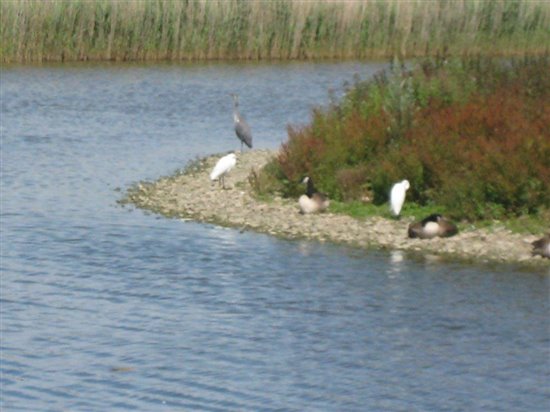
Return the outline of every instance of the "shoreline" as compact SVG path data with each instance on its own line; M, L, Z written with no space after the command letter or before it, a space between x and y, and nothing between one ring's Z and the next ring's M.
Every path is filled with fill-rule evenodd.
M464 230L450 238L437 238L429 240L411 239L407 238L407 228L413 219L392 220L377 216L360 219L341 214L327 213L308 215L300 215L296 199L286 199L276 197L268 201L259 200L253 193L248 178L252 170L259 171L277 152L268 150L252 150L237 154L237 165L226 177L226 190L222 189L217 182L211 182L208 175L215 163L224 154L217 154L193 161L184 169L170 176L160 178L153 182L139 182L128 189L119 203L123 205L131 204L138 208L171 218L189 219L201 222L253 231L290 239L303 239L337 243L360 248L387 249L426 255L435 255L454 260L463 260L484 263L518 264L525 267L538 268L550 267L548 259L531 255L531 242L541 236L514 233L500 226L480 229Z

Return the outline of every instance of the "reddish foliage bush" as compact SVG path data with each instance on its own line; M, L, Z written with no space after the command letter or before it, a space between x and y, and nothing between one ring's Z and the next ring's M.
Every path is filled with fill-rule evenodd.
M342 169L337 172L336 179L344 201L361 200L365 197L371 197L371 195L368 183L368 168L364 165L358 165L360 166Z
M325 110L315 109L311 125L299 128L288 127L289 140L283 146L278 159L279 172L290 182L285 193L293 197L303 189L297 184L304 175L313 176L318 187L337 199L357 199L367 186L372 188L375 203L386 202L392 184L405 178L412 184L406 198L421 204L434 203L443 206L453 217L473 219L532 213L550 206L550 104L550 80L548 58L535 61L525 61L507 66L483 62L468 62L448 68L444 65L424 67L415 73L405 72L403 79L415 79L411 82L400 79L380 81L379 76L369 84L359 84L348 93L350 97L339 106L333 105ZM397 122L404 114L409 120L405 122Z
M498 90L489 96L477 96L464 106L435 110L429 107L421 113L417 122L407 135L408 145L401 150L402 158L409 156L412 149L420 160L425 176L423 192L417 194L417 199L424 202L429 201L444 205L450 213L460 217L480 218L495 217L505 212L509 214L534 213L542 206L550 204L550 136L548 128L543 126L550 124L549 110L536 108L542 103L537 99L524 99L516 88Z

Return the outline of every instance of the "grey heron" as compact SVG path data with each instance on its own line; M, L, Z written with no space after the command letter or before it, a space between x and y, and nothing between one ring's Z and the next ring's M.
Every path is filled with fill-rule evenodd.
M239 112L239 98L237 94L232 93L229 95L233 97L234 107L233 115L235 132L237 136L241 142L241 152L243 149L243 143L250 148L252 148L252 135L250 127L243 117Z

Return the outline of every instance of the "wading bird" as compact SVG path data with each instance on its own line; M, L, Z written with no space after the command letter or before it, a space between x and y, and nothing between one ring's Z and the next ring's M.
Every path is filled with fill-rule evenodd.
M238 109L239 103L239 98L237 94L232 93L230 94L233 98L234 104L234 110L233 114L234 122L235 132L237 136L241 142L241 153L243 149L243 143L250 148L252 148L252 135L251 130L249 126L245 120L240 114Z
M331 202L326 195L322 193L318 192L314 186L312 179L306 176L303 180L302 183L307 185L305 194L300 196L298 203L299 203L300 211L303 214L320 212L326 210Z
M406 191L410 188L409 180L404 180L395 184L394 184L391 190L390 195L390 208L392 213L395 217L399 217L401 210L405 200L406 195Z
M236 164L236 156L233 152L219 159L212 171L209 178L213 181L218 179L219 184L220 182L225 190L225 176Z
M430 239L436 237L449 237L458 233L458 229L455 224L454 224L439 214L432 214L419 222L410 224L408 230L408 236L411 238Z
M541 238L533 242L532 243L533 249L532 254L535 255L539 255L546 258L550 258L550 233Z

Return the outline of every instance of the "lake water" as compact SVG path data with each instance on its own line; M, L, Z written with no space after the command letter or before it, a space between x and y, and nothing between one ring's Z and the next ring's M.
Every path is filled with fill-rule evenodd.
M240 148L233 131L231 91L241 94L241 108L252 127L256 148L276 148L285 138L286 124L307 123L312 105L328 103L328 87L340 96L343 82L357 73L364 79L383 67L384 63L338 63L130 65L77 65L2 68L1 82L2 187L1 214L1 411L378 411L546 411L550 409L550 278L547 273L523 272L509 266L475 266L412 258L397 252L366 251L316 243L281 240L264 235L163 218L116 205L122 191L136 181L168 174L198 156Z

